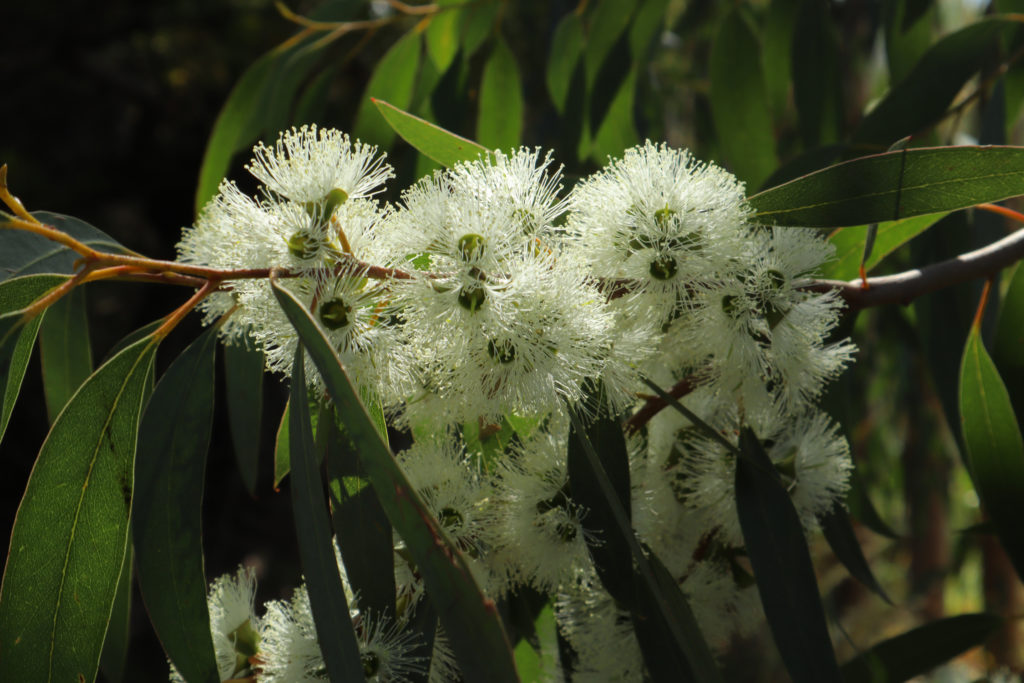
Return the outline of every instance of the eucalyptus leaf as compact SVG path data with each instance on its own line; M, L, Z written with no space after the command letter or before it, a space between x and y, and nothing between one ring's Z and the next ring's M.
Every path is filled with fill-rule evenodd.
M0 228L0 282L24 275L50 273L71 275L75 272L75 264L82 256L65 246L37 234L15 229ZM66 234L95 250L116 253L133 253L104 232L81 220L70 216L44 211L35 211L32 215L41 222Z
M68 294L50 306L40 328L39 339L44 392L49 420L51 425L61 410L81 384L93 372L92 355L87 316L85 287L77 287Z
M864 262L865 272L870 272L886 257L911 240L933 226L949 213L935 213L879 223L873 247L870 255ZM841 280L852 280L858 276L861 258L865 248L866 235L859 229L846 228L834 231L828 238L835 248L835 256L820 268L820 275L825 278Z
M374 100L374 104L391 127L404 139L425 156L447 167L451 167L460 162L475 160L490 150L475 142L456 135L438 126L406 112L391 104L382 100Z
M390 101L397 108L405 109L411 104L417 71L419 67L422 42L421 34L415 31L411 31L394 44L377 64L361 98L353 131L354 136L360 140L386 148L390 147L394 138L394 131L389 121L380 119L374 103L377 99Z
M521 79L515 57L503 37L499 35L485 64L481 78L476 135L481 144L489 148L510 151L519 146L523 122L523 104Z
M247 340L224 345L224 370L230 431L236 460L245 486L251 497L256 495L261 438L264 354Z

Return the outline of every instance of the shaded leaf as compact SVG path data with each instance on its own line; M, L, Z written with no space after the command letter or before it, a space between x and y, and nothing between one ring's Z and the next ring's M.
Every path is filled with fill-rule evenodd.
M671 641L670 633L660 613L669 610L688 626L690 637L696 644L704 641L698 625L678 584L656 555L650 554L649 558L662 598L656 597L643 582L637 582L636 603L632 615L635 632L651 681L668 683L689 681L700 682L721 680L712 655L707 652L701 668L697 666L691 667ZM659 598L665 600L665 605L658 605Z
M898 683L926 673L933 668L982 643L1001 626L1002 620L994 615L984 614L965 614L935 621L881 642L843 665L841 670L844 683Z
M75 270L74 264L80 257L79 253L39 235L22 230L2 228L0 232L0 282L23 275L48 273L73 274ZM99 229L76 218L44 211L37 211L31 214L40 221L73 237L87 246L97 250L115 253L132 253L128 249Z
M630 72L613 99L599 130L594 134L590 154L591 159L598 163L606 163L609 156L617 157L622 155L624 150L639 143L633 118L636 83L636 70Z
M438 126L406 112L382 100L374 100L375 105L388 123L399 135L424 155L447 167L451 167L460 162L475 160L482 154L487 153L488 149L475 142L454 134Z
M787 110L791 81L791 52L794 46L793 40L795 24L802 4L801 0L772 0L768 8L761 33L763 70L766 94L772 111L777 118Z
M210 622L202 542L202 503L206 464L213 421L215 357L218 327L210 327L175 359L156 386L141 420L136 467L136 501L133 512L133 535L139 586L152 625L167 655L187 681L218 683L220 679L209 627Z
M876 593L886 602L892 606L892 602L873 574L852 526L849 516L842 501L837 499L833 504L832 509L817 518L825 537L834 553L850 574L863 585Z
M995 525L1004 548L1020 576L1024 577L1024 528L1020 523L1020 497L1024 487L1024 440L1006 388L982 342L979 326L975 324L969 333L964 351L960 375L959 408L967 464L984 510Z
M134 573L134 554L132 544L128 543L122 564L109 624L105 636L100 659L100 668L109 683L120 683L123 679L126 665L131 632L130 624L131 620L132 588Z
M287 403L281 417L276 435L275 443L274 464L274 489L278 490L281 482L287 475L290 470L290 443L289 422L290 402Z
M574 72L583 52L584 38L582 22L576 12L569 12L559 22L552 37L546 70L546 85L552 101L559 114L564 114Z
M865 271L870 272L886 257L945 217L948 213L936 213L879 223L870 257L865 262ZM849 280L857 277L865 243L865 235L860 229L848 228L834 231L828 238L835 248L835 256L820 268L821 276L828 279Z
M88 327L85 288L77 287L68 294L50 306L40 328L39 339L44 392L49 420L51 425L60 411L78 388L92 372L92 354Z
M510 647L492 603L480 592L464 559L401 471L361 402L335 352L317 323L290 292L272 283L274 293L320 372L346 431L355 445L368 477L391 523L402 538L424 581L427 593L449 638L461 670L467 680L517 681Z
M291 386L289 417L289 434L292 471L292 504L301 563L308 590L318 641L331 683L364 679L359 649L333 547L332 536L324 499L323 485L314 443L307 397L308 393L304 370L304 349L300 344L296 350Z
M365 142L378 145L383 148L390 147L394 139L394 130L389 121L381 119L376 110L375 100L385 100L391 102L396 107L402 109L408 108L411 103L420 59L422 34L412 30L392 46L378 63L360 100L353 131L355 137Z
M258 476L261 435L264 359L262 351L246 343L224 344L224 362L227 405L232 442L239 470L247 490L251 496L255 496Z
M746 548L755 576L765 614L778 650L794 683L826 683L840 680L839 673L802 524L785 487L764 448L749 428L744 428L740 435L740 454L736 459L735 481L737 510Z
M798 114L800 134L805 148L810 149L838 140L842 113L842 77L839 66L838 42L830 17L830 6L817 0L804 0L797 18L792 45L792 62L793 96Z
M518 67L514 56L503 37L499 35L485 64L481 78L476 136L480 143L489 148L510 151L519 145L523 122L523 110L522 87Z
M754 195L748 199L755 210L754 220L768 224L801 227L846 227L959 209L1024 194L1024 148L995 146L985 147L960 146L908 149L864 157L834 165Z
M584 63L586 78L586 91L588 95L593 92L602 65L618 39L628 25L638 0L600 0L591 13L588 24L584 54Z
M0 681L94 680L125 554L132 497L136 437L143 394L157 345L154 339L144 339L125 349L95 372L81 387L55 422L39 453L16 517L0 597Z

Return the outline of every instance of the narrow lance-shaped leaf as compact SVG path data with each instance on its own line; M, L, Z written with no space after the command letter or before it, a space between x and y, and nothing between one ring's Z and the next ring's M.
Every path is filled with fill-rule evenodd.
M300 344L296 351L292 378L289 417L289 430L292 471L291 485L292 503L299 553L309 595L318 641L331 683L362 680L364 676L357 642L335 555L311 424L304 368L304 350Z
M984 509L994 524L1004 547L1020 576L1024 577L1024 530L1020 523L1020 509L1021 493L1024 489L1024 440L1006 387L982 342L979 324L974 324L969 333L961 365L959 403L967 464Z
M136 502L133 513L133 531L139 587L152 625L170 660L187 681L218 683L220 678L211 638L202 542L202 503L207 455L212 428L214 404L214 369L217 327L210 327L177 358L159 380L142 417L136 466Z
M156 348L154 339L144 339L122 351L98 370L82 386L54 424L37 458L15 521L0 597L0 681L91 681L95 677L125 552L132 499L136 438L143 394Z
M36 316L26 321L23 312L24 308L53 288L65 282L68 278L58 275L28 275L0 283L0 402L0 440L3 437L24 377L39 327L43 316Z
M261 351L246 341L224 345L224 363L228 413L233 448L242 479L250 495L255 497L259 465L263 386L264 355Z
M411 31L391 47L378 63L361 99L353 133L358 139L386 148L390 146L394 137L394 133L386 120L382 121L374 106L375 98L393 102L396 107L407 108L411 103L420 56L422 39L420 33Z
M72 274L76 271L75 262L81 257L78 253L65 246L40 235L21 230L2 227L0 231L0 282L27 274ZM32 215L43 223L73 237L87 246L97 250L116 253L132 253L128 249L99 229L74 217L43 211L35 211ZM4 221L0 216L0 227Z
M49 308L40 329L39 336L44 392L49 420L51 425L60 411L78 388L92 372L92 354L88 326L85 290L82 286L76 288Z
M843 665L841 671L844 683L876 683L881 680L890 683L898 683L926 673L937 666L954 658L971 648L982 644L1001 626L1002 620L997 616L986 614L966 614L934 621L879 643Z
M112 683L121 683L124 677L131 633L131 611L134 577L134 555L132 543L128 543L122 565L110 618L101 653L100 668L105 678Z
M753 220L767 224L798 227L847 227L960 209L1024 194L1024 148L995 146L987 147L960 146L910 149L863 157L831 166L754 195L748 199L755 212Z
M290 402L286 404L281 417L276 435L275 443L274 462L274 489L278 490L280 484L287 475L291 468L290 459L290 449L289 445L290 441L289 427L290 421Z
M559 22L552 37L550 51L546 69L546 82L549 94L558 112L564 114L573 74L583 51L584 39L582 22L576 12L569 12Z
M936 213L880 223L878 225L873 248L870 255L864 262L865 271L870 272L886 257L911 240L933 226L949 213ZM829 279L850 280L858 276L859 263L865 250L866 236L863 230L856 228L850 229L839 229L829 236L829 240L835 247L835 256L821 267L821 276Z
M509 151L519 145L522 127L523 105L521 80L515 58L506 41L499 35L484 68L481 79L476 136L480 143L490 148L501 149Z
M475 160L490 151L478 143L454 134L421 118L408 113L385 101L374 99L374 103L389 125L404 139L421 153L447 167L451 167L460 162Z
M462 20L462 10L460 5L464 4L459 0L440 0L437 4L445 9L434 15L430 20L426 33L426 39L427 53L439 73L444 73L451 64L458 52L460 38L459 31Z
M391 523L404 541L423 578L427 593L450 640L461 670L467 680L517 681L511 649L493 603L480 592L464 559L401 471L359 398L322 329L291 293L273 283L273 292L318 368L346 431L355 444L365 470Z
M740 453L736 458L735 486L739 519L747 551L757 583L763 607L778 650L794 683L827 683L841 681L827 626L810 555L799 516L771 460L750 428L744 428L740 435Z
M892 606L892 602L873 574L854 531L847 511L841 500L836 500L829 511L817 518L826 539L836 556L851 575L863 585L876 593L886 602Z

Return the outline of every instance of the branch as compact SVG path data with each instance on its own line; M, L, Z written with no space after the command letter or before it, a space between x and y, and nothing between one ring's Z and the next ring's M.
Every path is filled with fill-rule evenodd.
M850 308L855 310L887 304L907 304L922 295L979 278L986 278L1024 258L1024 230L1018 230L1005 238L979 249L936 264L891 275L872 278L867 281L868 287L864 288L859 279L848 281L826 280L810 280L799 288L810 291L825 292L837 289Z

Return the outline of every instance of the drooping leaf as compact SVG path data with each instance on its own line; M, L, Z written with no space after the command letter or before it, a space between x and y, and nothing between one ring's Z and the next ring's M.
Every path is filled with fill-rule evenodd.
M588 121L591 132L599 129L622 86L631 73L632 57L629 40L629 34L624 32L615 42L602 62L596 77L596 82L599 86L592 89L588 102Z
M232 442L237 463L245 486L251 496L255 496L258 476L261 434L264 358L263 353L246 342L224 345L224 362L227 403Z
M332 535L323 493L323 485L314 443L307 397L308 393L304 370L304 348L300 345L296 350L289 408L289 432L292 469L292 504L301 563L308 590L318 641L331 683L360 680L364 677L359 648L333 548Z
M484 598L462 556L401 471L389 449L384 443L322 329L291 293L273 283L272 290L319 370L346 432L354 443L367 475L393 527L405 541L407 550L420 571L427 591L451 643L461 670L468 680L517 681L511 649L493 605Z
M697 623L676 581L657 556L650 554L651 566L662 597L655 596L642 581L637 583L636 599L632 615L635 633L651 680L657 683L694 682L711 681L720 679L717 670L713 668L714 661L708 652L709 662L703 662L704 668L691 667L671 641L671 635L661 614L667 610L688 623L692 632L691 637L702 639ZM666 601L665 605L658 604L658 599Z
M218 329L211 326L173 362L156 386L141 420L136 469L136 501L133 512L133 531L139 587L152 625L169 659L187 681L217 683L220 679L210 633L202 539L202 499L214 408L214 368Z
M1019 350L1024 347L1024 270L1019 264L1014 270L1001 302L998 323L994 337L992 355L1000 374L1004 378L1016 414L1020 415L1024 414L1024 357Z
M841 671L844 683L898 683L926 673L937 666L986 641L1002 624L1002 618L987 614L965 614L934 621L879 643L843 665Z
M739 9L734 9L727 14L720 24L710 55L711 107L718 143L727 166L750 187L758 187L777 166L774 135L756 36Z
M286 403L285 408L282 414L277 432L275 441L274 464L274 489L278 490L281 482L287 475L290 470L290 438L289 427L290 419L289 415L290 409L290 403Z
M586 94L590 95L598 82L598 75L602 65L618 39L629 25L637 0L600 0L594 8L589 18L583 59L586 77Z
M562 115L565 110L572 77L583 51L584 37L582 22L576 12L569 12L559 22L552 37L546 72L546 83L548 92L557 111Z
M996 528L1004 548L1020 576L1024 577L1024 529L1020 524L1020 499L1024 486L1024 440L1006 387L982 342L979 326L973 325L964 350L960 376L959 408L967 464L983 507Z
M444 73L451 64L458 52L460 45L460 35L459 30L462 23L462 9L459 5L464 4L456 0L442 0L437 4L441 7L450 7L433 16L426 31L426 41L427 53L439 73Z
M819 516L818 521L825 537L834 553L850 574L862 584L877 594L886 602L892 605L893 603L877 580L872 571L854 531L848 514L842 501L837 499L828 512Z
M886 257L945 217L949 213L936 213L879 223L871 255L864 264L866 272L870 272ZM835 256L821 267L821 276L828 279L849 280L857 277L861 257L864 250L865 236L862 230L853 227L834 231L828 238L835 248Z
M792 60L793 94L799 119L799 128L805 149L812 149L824 144L834 142L838 139L843 115L839 47L829 12L829 5L813 0L803 0L797 17L792 40Z
M771 460L750 428L744 428L740 435L740 454L736 459L735 481L737 510L746 548L755 576L765 614L779 653L794 683L827 683L841 681L828 630L811 559L800 518Z
M502 5L500 0L483 0L479 2L467 3L462 10L461 42L464 58L468 59L474 55L479 48L483 45L494 28L495 20Z
M121 683L124 677L131 632L130 624L131 620L132 590L134 575L134 554L132 544L128 543L121 569L110 619L104 641L100 659L100 668L105 678L112 683Z
M49 273L70 275L75 272L74 263L81 257L78 253L58 243L39 235L21 230L4 228L0 232L0 282L23 275ZM85 222L72 217L45 211L36 211L32 215L43 223L73 237L87 246L100 251L116 253L130 253L130 251L104 232Z
M88 326L85 291L83 287L77 287L50 307L39 330L40 356L42 369L44 392L49 420L51 425L60 411L78 388L92 372L92 354Z
M535 681L546 680L554 676L558 669L558 657L555 616L553 607L547 603L537 616L533 624L533 629L538 647L537 649L529 638L521 638L514 651L517 669L522 680L527 681Z
M932 45L904 80L892 88L862 121L853 136L854 142L878 144L887 147L896 140L917 133L940 119L966 82L986 63L1000 36L1020 22L1019 18L997 16L983 19L946 36Z
M826 228L855 226L965 208L1024 194L1024 148L995 146L987 147L960 146L910 149L868 156L837 164L759 193L748 199L755 210L754 220L771 225Z
M769 5L761 33L762 59L766 92L771 109L776 118L787 109L791 83L791 69L794 29L803 0L772 0Z
M412 100L417 71L419 66L422 41L421 33L411 31L393 45L378 63L360 100L353 133L360 140L386 148L390 147L394 138L394 131L387 121L380 118L375 106L375 100L386 100L402 110L408 108Z
M616 157L621 156L624 150L639 143L633 118L636 83L636 71L632 70L622 83L610 104L607 113L593 137L590 150L590 158L598 163L605 163L609 156Z
M475 142L449 132L438 126L406 112L382 100L374 100L374 104L391 127L404 139L424 155L447 167L451 167L460 162L475 160L490 150Z
M480 143L489 148L510 151L519 145L523 122L523 110L522 87L519 71L515 58L504 38L499 35L485 64L481 78L476 136Z
M26 322L23 318L23 309L50 290L66 281L67 277L56 275L28 275L0 282L0 402L0 440L5 432L26 371L38 330L45 314L34 317Z
M125 554L132 497L136 438L142 398L156 348L154 339L144 339L126 349L96 371L83 385L55 422L39 453L16 517L0 597L0 679L13 681L80 680L91 681L95 676Z

